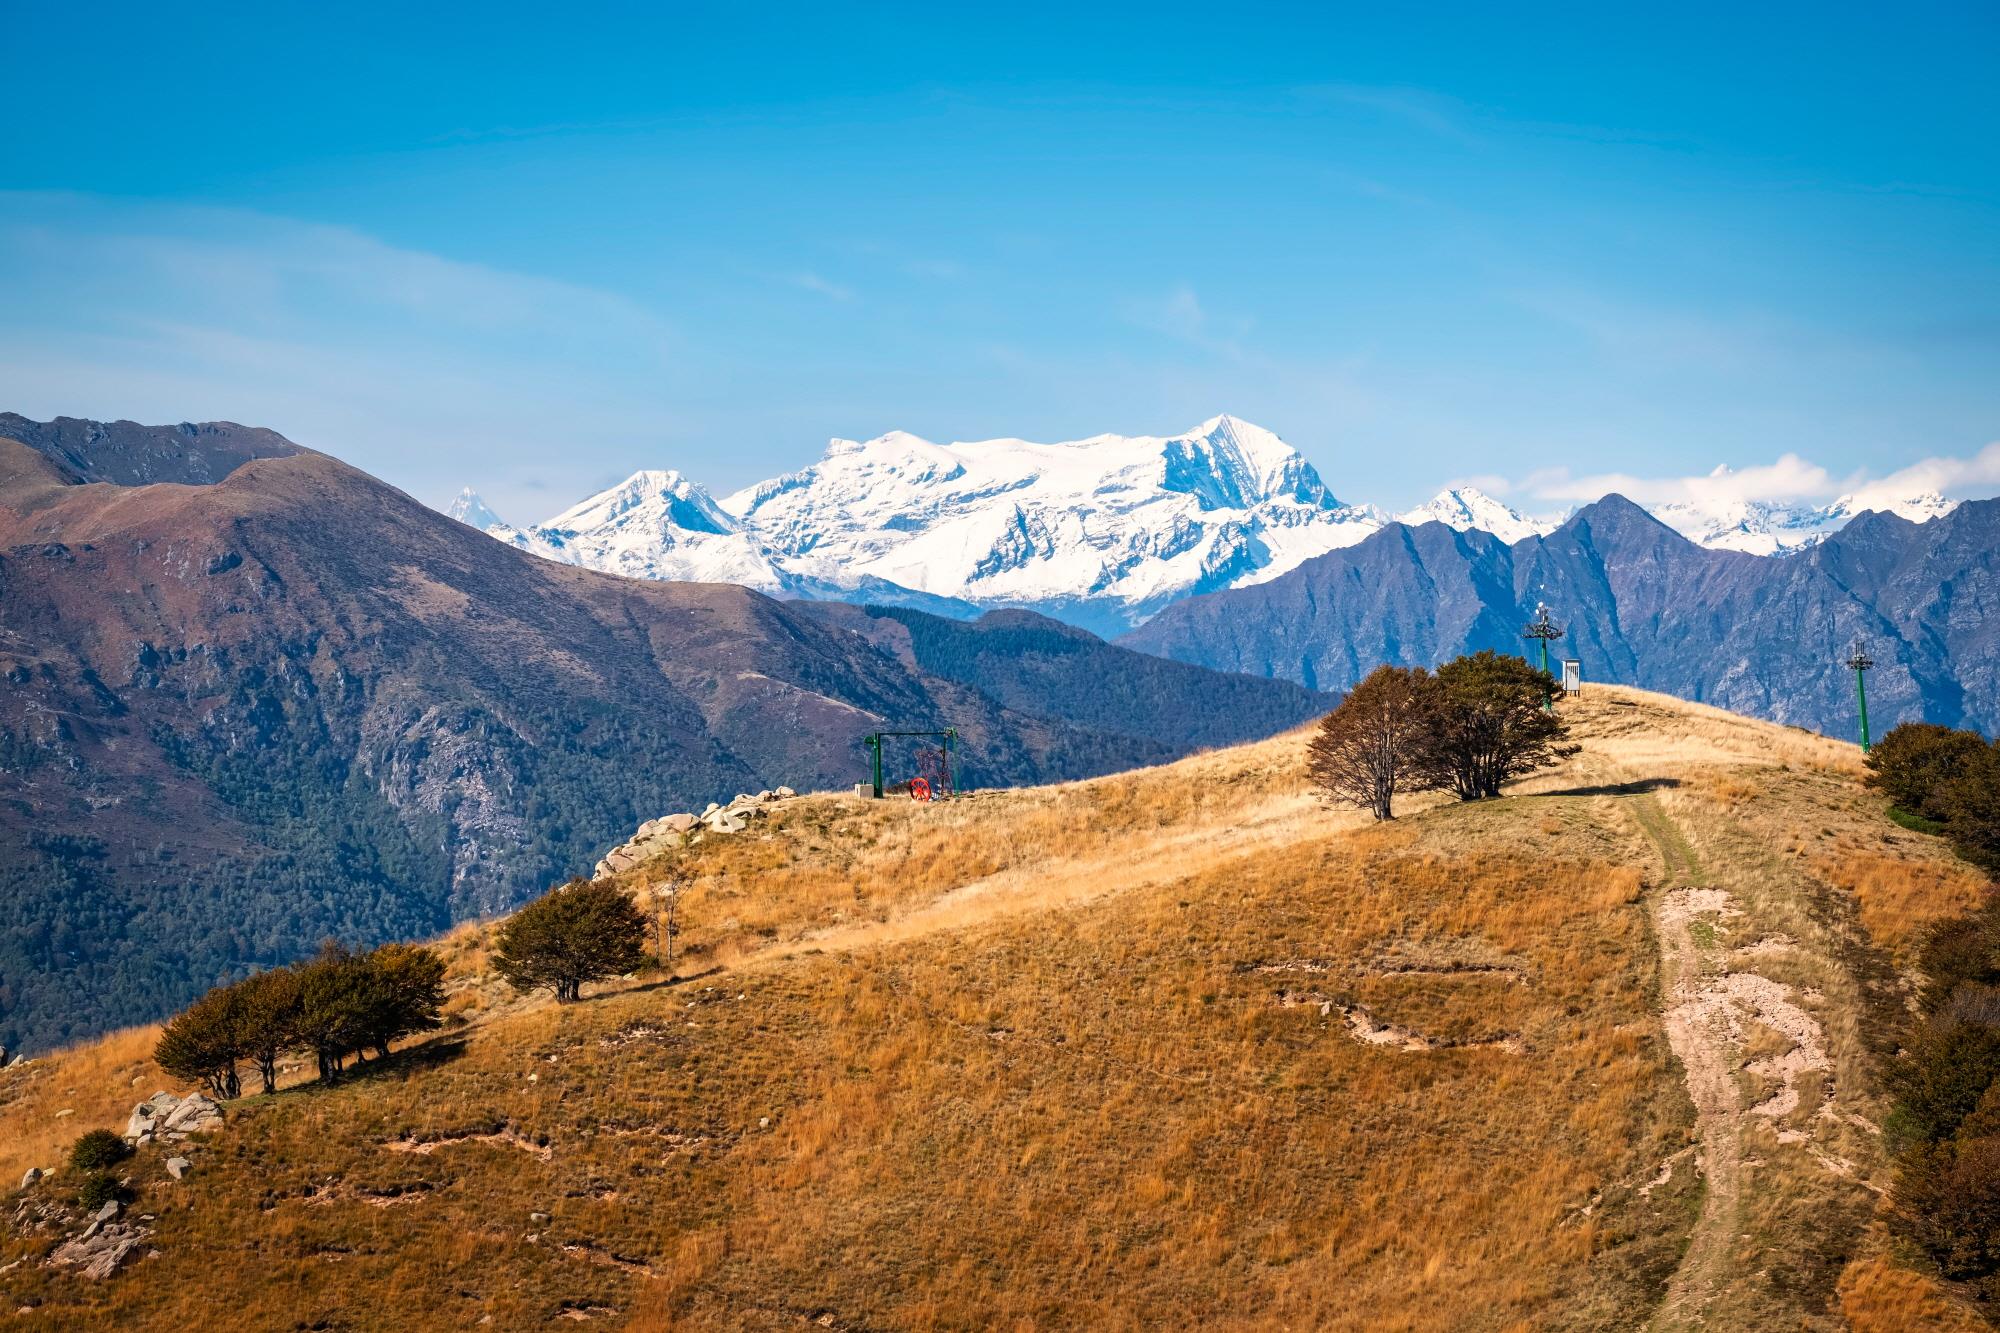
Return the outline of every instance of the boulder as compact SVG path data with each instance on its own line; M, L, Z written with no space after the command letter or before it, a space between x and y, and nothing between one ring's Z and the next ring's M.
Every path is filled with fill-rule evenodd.
M680 834L685 834L695 828L699 822L698 817L692 814L684 813L678 813L668 816L662 821L667 829Z
M790 799L797 795L796 791L788 786L780 786L774 789L774 794L777 799Z
M769 789L762 789L757 795L757 800L761 803L767 803L775 799L775 793Z
M177 1181L183 1179L190 1166L190 1162L186 1158L175 1156L166 1159L164 1166L170 1177Z
M150 1233L148 1229L126 1224L101 1225L94 1223L85 1233L57 1248L50 1257L50 1264L78 1267L84 1276L99 1280L111 1277Z
M221 1107L213 1100L198 1092L182 1099L165 1092L158 1092L152 1098L135 1106L123 1136L138 1146L155 1140L180 1141L193 1134L208 1132L220 1127L224 1119Z
M170 1137L183 1137L189 1134L209 1131L220 1127L224 1115L218 1103L197 1091L184 1099L168 1113L162 1125L163 1132Z
M24 1190L29 1188L42 1178L43 1172L38 1168L29 1168L22 1179L20 1188Z

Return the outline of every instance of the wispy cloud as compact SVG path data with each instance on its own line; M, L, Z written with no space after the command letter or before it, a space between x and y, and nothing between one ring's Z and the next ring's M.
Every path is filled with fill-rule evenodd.
M1253 326L1248 319L1217 319L1205 306L1191 285L1184 282L1159 295L1126 302L1125 313L1129 323L1232 360L1240 361L1251 359L1245 344Z
M1917 493L1936 492L1950 498L1989 497L2000 491L2000 441L1987 445L1970 458L1930 457L1896 471L1878 480L1864 482L1851 489L1859 506L1865 508L1876 502L1886 504L1899 497Z
M1436 137L1463 144L1477 143L1477 137L1466 126L1467 114L1462 104L1451 98L1423 88L1408 86L1334 82L1308 85L1297 90L1302 96L1344 104L1400 121Z
M1932 491L1948 498L1988 497L2000 489L2000 442L1989 444L1970 457L1933 456L1878 478L1859 472L1841 477L1797 454L1788 452L1771 463L1738 468L1722 465L1698 476L1644 476L1616 471L1573 476L1565 467L1532 472L1517 484L1518 490L1547 501L1589 502L1615 492L1645 505L1683 503L1708 507L1733 503L1822 501L1852 495L1861 508L1878 507Z
M580 439L609 450L657 439L677 388L700 378L685 342L668 320L621 295L535 275L508 272L392 245L349 229L231 210L104 201L65 195L0 193L0 273L14 316L0 332L0 403L31 415L125 416L152 421L231 419L272 426L436 500L470 479L503 511L534 504L526 480L547 470L550 445ZM475 459L479 476L459 475Z
M856 293L851 287L832 281L813 271L800 271L783 276L786 282L803 290L820 295L832 300L845 302L854 299Z

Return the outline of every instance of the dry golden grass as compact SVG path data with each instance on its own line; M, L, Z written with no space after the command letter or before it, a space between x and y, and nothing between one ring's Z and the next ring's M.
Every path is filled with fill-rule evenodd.
M459 1026L338 1087L301 1086L236 1106L227 1131L195 1146L190 1179L170 1183L150 1148L130 1168L161 1256L94 1285L27 1263L0 1276L0 1308L36 1300L43 1325L241 1328L539 1327L564 1315L635 1328L1200 1326L1424 1329L1640 1326L1658 1303L1700 1205L1692 1170L1652 1183L1686 1145L1691 1113L1664 1039L1645 899L1662 875L1620 784L1652 777L1700 863L1743 878L1742 900L1811 947L1787 979L1821 991L1842 1087L1868 1081L1844 947L1876 947L1840 924L1854 897L1813 873L1835 846L1892 830L1857 789L1852 748L1630 691L1595 690L1568 707L1587 748L1575 763L1496 804L1412 801L1392 826L1321 807L1305 787L1302 734L1084 784L985 795L939 807L811 797L753 836L708 842L690 859L681 978L640 977L568 1008L511 996L484 971L490 929L470 926L446 940ZM1729 1309L1820 1328L1833 1308L1918 1310L1893 1268L1839 1270L1859 1249L1861 1192L1772 1141L1771 1197L1746 1218L1745 1271L1776 1272ZM0 1152L46 1113L45 1085L78 1088L74 1130L123 1121L147 1038L127 1034L41 1063L33 1099L0 1103ZM1354 1041L1339 1005L1446 1047L1408 1052ZM50 1247L52 1230L0 1238L0 1268ZM1865 1176L1880 1169L1863 1129L1835 1142ZM626 877L637 888L668 870L659 863Z
M1895 1266L1883 1257L1875 1257L1855 1262L1843 1275L1839 1284L1840 1308L1856 1333L1908 1333L1912 1330L1933 1330L1937 1333L1977 1333L1992 1326L1944 1290L1935 1279Z
M1990 891L1990 880L1972 866L1952 858L1918 859L1850 849L1837 858L1819 858L1814 861L1815 873L1856 897L1863 929L1902 965L1913 963L1915 950L1938 921L1971 913Z
M29 1168L52 1168L65 1161L70 1144L89 1128L123 1129L133 1105L161 1089L178 1088L178 1083L162 1074L150 1059L159 1028L149 1026L124 1030L0 1073L0 1185L14 1185Z

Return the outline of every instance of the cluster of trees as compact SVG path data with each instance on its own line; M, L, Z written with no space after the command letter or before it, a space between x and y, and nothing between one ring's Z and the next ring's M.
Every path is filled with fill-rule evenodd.
M321 1080L335 1080L349 1057L362 1059L369 1050L386 1057L394 1040L439 1026L445 964L430 948L393 943L361 954L330 943L315 957L286 968L269 970L210 991L165 1026L155 1051L155 1062L170 1075L202 1082L218 1099L241 1096L240 1066L247 1062L257 1069L265 1094L275 1091L278 1061L289 1051L313 1053Z
M1497 797L1504 782L1554 764L1576 752L1576 746L1562 744L1568 728L1547 706L1559 687L1553 677L1522 659L1486 650L1442 664L1433 673L1420 668L1378 667L1323 719L1309 749L1309 767L1315 781L1333 795L1370 809L1378 820L1393 818L1393 797L1399 792L1448 789L1463 801Z
M1941 924L1926 943L1919 964L1925 978L1915 1027L1891 1066L1887 1082L1899 1102L1887 1128L1901 1153L1894 1197L1900 1228L1932 1255L1945 1276L1972 1284L1987 1301L2000 1300L2000 893L1994 893L1976 914Z
M1959 855L1987 870L2000 872L2000 740L1989 742L1978 733L1926 723L1904 723L1891 730L1869 753L1870 782L1888 795L1901 822L1950 837Z

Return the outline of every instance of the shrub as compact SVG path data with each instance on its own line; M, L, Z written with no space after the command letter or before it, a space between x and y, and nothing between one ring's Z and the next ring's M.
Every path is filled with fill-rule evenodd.
M1934 1019L1918 1030L1904 1055L1891 1065L1886 1080L1912 1125L1927 1141L1941 1141L1954 1133L2000 1074L2000 1030L1983 1024Z
M1986 741L1980 734L1927 723L1905 723L1893 728L1869 754L1870 783L1887 793L1893 803L1891 816L1903 825L1946 834L1961 857L1988 870L2000 871L2000 746Z
M559 1003L576 1001L583 983L632 971L644 962L645 919L624 891L613 886L575 878L517 912L501 930L493 958L495 969L519 991L550 987Z
M1372 672L1323 720L1309 747L1308 768L1315 782L1336 797L1370 809L1378 821L1393 818L1392 803L1399 784L1409 784L1422 718L1421 706L1430 678L1422 669L1407 669L1384 665Z
M83 1171L97 1171L116 1165L132 1155L133 1149L115 1132L105 1129L94 1129L83 1134L72 1145L69 1156L70 1165Z
M1898 1182L1897 1203L1905 1231L1929 1252L1947 1277L1962 1280L1990 1279L2000 1272L2000 1135L1958 1139L1916 1150L1905 1160Z
M127 1191L116 1178L105 1172L97 1171L86 1176L82 1182L77 1195L78 1204L87 1212L94 1212L113 1200L125 1201L128 1196Z
M1462 801L1497 797L1504 782L1553 764L1576 753L1578 747L1559 743L1567 734L1566 724L1544 705L1559 688L1552 676L1519 658L1486 650L1441 665L1422 692L1414 765L1420 788L1452 790Z
M1899 724L1873 746L1866 760L1870 784L1883 791L1895 806L1931 821L1943 820L1942 789L1961 774L1973 755L1988 748L1978 733L1957 730L1937 724L1917 722Z
M1933 928L1918 954L1918 966L1925 979L1919 1002L1924 1013L1935 1014L1963 983L2000 984L2000 895L1990 895L1986 905L1973 915L1946 920Z

